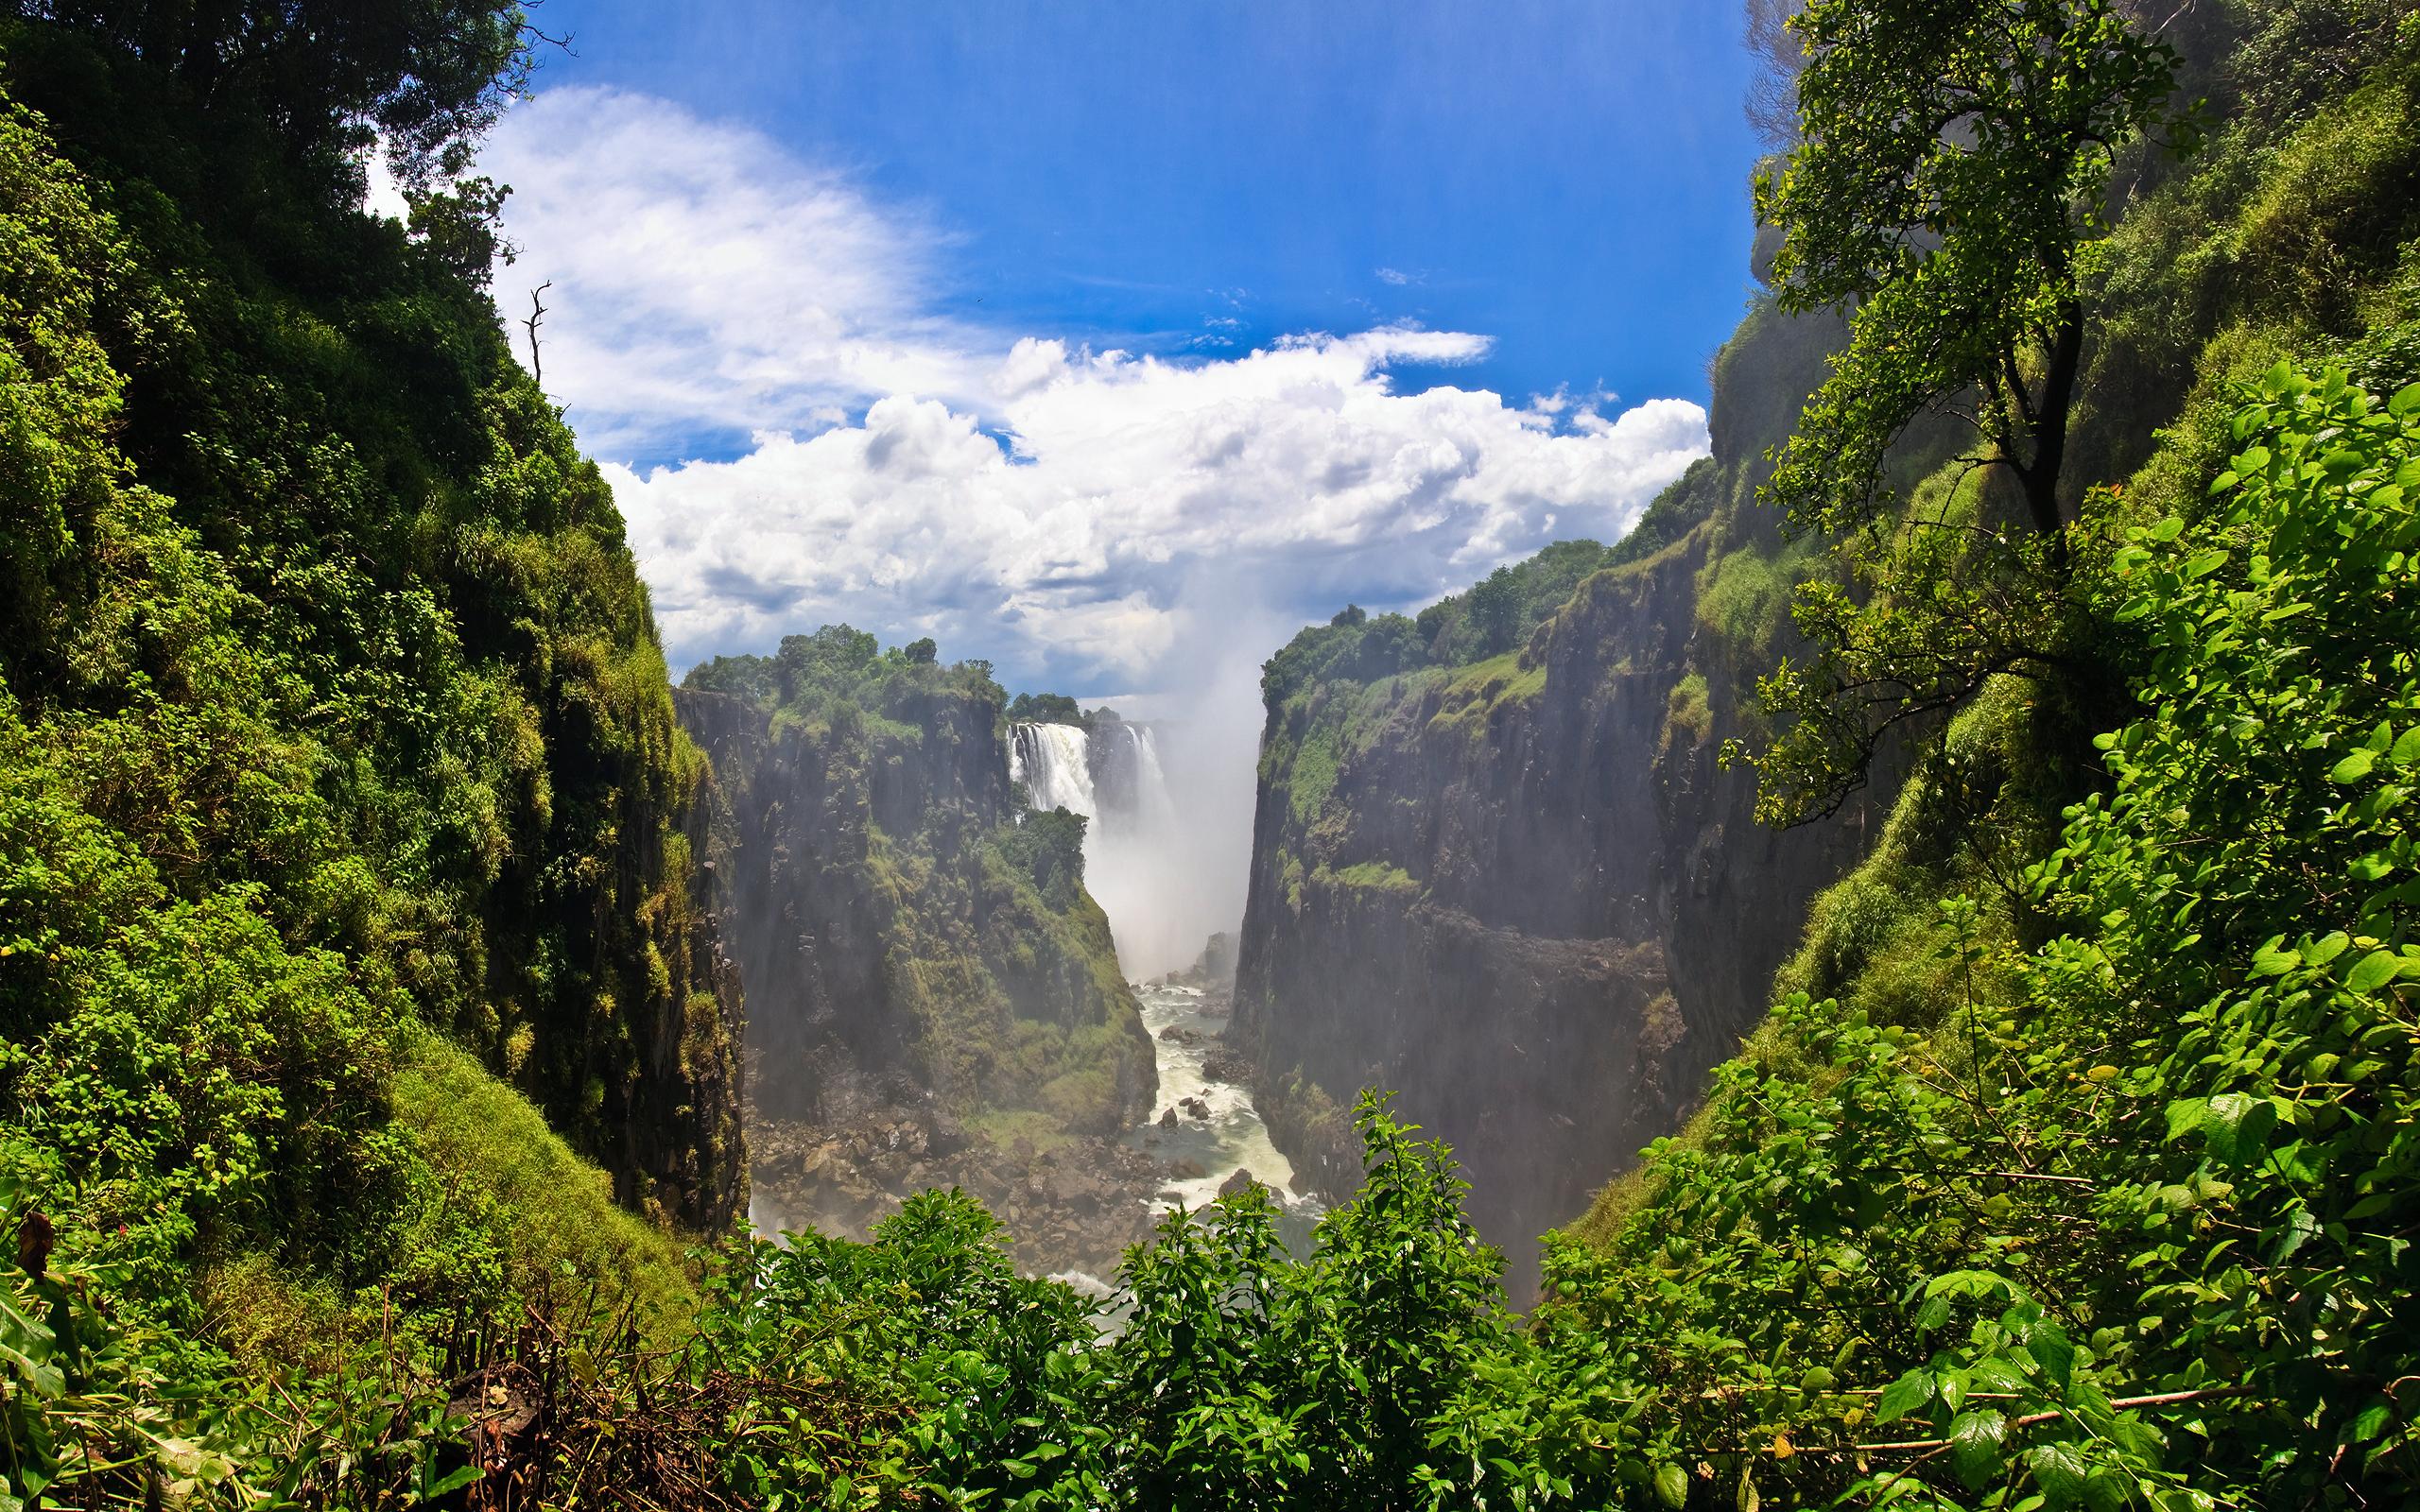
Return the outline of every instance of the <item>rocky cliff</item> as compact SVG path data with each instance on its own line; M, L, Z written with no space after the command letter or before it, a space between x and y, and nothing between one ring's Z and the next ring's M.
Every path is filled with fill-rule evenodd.
M1761 1016L1772 972L1796 943L1807 901L1861 853L1869 809L1859 804L1823 826L1780 834L1754 822L1754 774L1720 768L1717 752L1753 721L1753 679L1788 646L1787 600L1799 557L1754 504L1759 454L1818 376L1825 332L1757 314L1725 352L1718 369L1715 453L1655 504L1633 542L1536 625L1520 648L1463 665L1418 665L1432 622L1424 614L1409 666L1374 676L1367 651L1329 653L1325 674L1296 681L1272 662L1234 1034L1255 1063L1264 1113L1298 1169L1334 1194L1351 1190L1361 1170L1346 1110L1361 1087L1398 1091L1401 1112L1453 1143L1474 1184L1470 1208L1483 1233L1510 1251L1516 1295L1534 1280L1533 1236L1581 1211L1591 1191L1681 1120L1703 1075ZM1365 647L1401 630L1340 620L1319 636L1363 635Z
M682 722L714 765L707 853L722 926L747 995L752 1117L763 1147L799 1152L868 1136L881 1150L953 1155L971 1141L1058 1143L1117 1134L1149 1112L1156 1089L1150 1046L1117 964L1107 920L1080 885L1080 828L1014 812L996 697L951 684L946 668L891 677L871 699L877 707L804 714L780 701L685 687L675 695ZM849 1172L760 1171L784 1216L861 1228L869 1204ZM801 1194L800 1181L832 1190Z

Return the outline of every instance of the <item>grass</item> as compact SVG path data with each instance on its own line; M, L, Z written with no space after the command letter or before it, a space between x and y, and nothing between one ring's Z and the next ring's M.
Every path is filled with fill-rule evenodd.
M535 1290L566 1274L596 1280L603 1308L631 1310L644 1331L656 1337L677 1336L699 1307L679 1240L614 1204L607 1174L574 1153L527 1098L488 1073L473 1057L432 1032L414 1030L402 1037L394 1090L395 1115L438 1175L447 1201L483 1215L517 1289Z
M1681 678L1668 694L1667 716L1661 730L1660 749L1668 751L1685 731L1688 746L1694 747L1708 739L1713 728L1709 685L1702 672L1691 670Z
M1534 699L1545 688L1547 674L1544 665L1523 667L1519 652L1509 652L1461 670L1443 688L1438 710L1429 722L1429 731L1441 735L1454 735L1474 743L1483 739L1498 711Z

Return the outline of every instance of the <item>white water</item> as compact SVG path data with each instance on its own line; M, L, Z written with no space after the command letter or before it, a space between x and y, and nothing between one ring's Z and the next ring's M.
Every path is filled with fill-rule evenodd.
M1111 918L1123 971L1136 979L1160 975L1188 966L1211 933L1233 928L1239 902L1202 858L1203 804L1185 780L1169 776L1184 764L1164 764L1158 730L1143 722L1104 722L1091 733L1072 724L1021 724L1011 728L1008 739L1011 779L1024 783L1034 810L1063 808L1086 817L1086 886Z
M1010 770L1035 810L1063 808L1086 817L1086 885L1110 918L1123 968L1135 978L1164 974L1191 963L1211 933L1234 927L1202 883L1182 796L1170 783L1152 726L1139 722L1103 723L1091 732L1073 725L1020 724L1009 731ZM1238 1170L1266 1185L1281 1209L1280 1233L1296 1252L1306 1252L1310 1228L1323 1209L1316 1197L1295 1192L1292 1163L1275 1146L1245 1087L1211 1080L1203 1071L1205 1055L1227 1022L1201 988L1138 984L1134 988L1155 1054L1160 1091L1148 1122L1126 1138L1167 1165L1191 1164L1203 1174L1169 1180L1152 1201L1156 1211L1203 1209ZM1189 1033L1194 1042L1159 1038L1171 1027ZM1183 1107L1187 1098L1207 1108L1207 1117L1195 1117ZM1071 1274L1060 1279L1098 1286L1098 1279ZM1173 1109L1173 1126L1160 1121Z
M1032 808L1041 812L1063 808L1090 819L1098 817L1087 732L1081 727L1057 724L1020 724L1011 729L1010 767L1011 781L1025 782Z
M1288 1244L1299 1251L1306 1247L1310 1228L1324 1209L1316 1197L1294 1191L1295 1173L1288 1159L1276 1148L1245 1087L1208 1079L1202 1066L1212 1039L1226 1027L1227 1019L1201 1013L1209 999L1201 988L1141 985L1135 988L1144 1024L1152 1037L1160 1081L1158 1098L1148 1124L1128 1138L1167 1163L1189 1160L1206 1172L1199 1177L1169 1180L1154 1204L1163 1212L1181 1203L1189 1211L1208 1205L1234 1173L1243 1170L1269 1188L1283 1211L1280 1228ZM1174 1026L1200 1036L1194 1044L1161 1039L1161 1030ZM1188 1097L1208 1108L1207 1119L1193 1117L1181 1106ZM1164 1126L1161 1118L1172 1109L1177 1113L1175 1127Z

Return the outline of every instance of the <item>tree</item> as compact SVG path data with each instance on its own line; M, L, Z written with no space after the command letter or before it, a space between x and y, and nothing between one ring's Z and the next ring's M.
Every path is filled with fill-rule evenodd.
M2065 677L2066 642L2088 616L2069 591L2066 456L2087 337L2090 295L2110 217L2110 180L2121 151L2149 132L2189 146L2190 121L2169 108L2179 59L2165 43L2134 32L2110 0L1811 0L1788 25L1806 51L1797 84L1801 138L1782 167L1757 176L1757 214L1784 232L1772 280L1784 311L1843 313L1850 336L1776 460L1766 498L1787 510L1792 530L1838 533L1842 581L1802 584L1794 617L1814 653L1764 679L1759 698L1782 732L1760 756L1760 814L1782 825L1826 817L1865 783L1877 748L1897 726L1962 704L1995 676ZM1903 500L1886 470L1909 427L1931 414L1970 422L1979 444L1947 484Z
M1802 137L1782 169L1757 176L1756 213L1786 232L1773 273L1779 305L1788 312L1846 311L1851 339L1781 455L1768 491L1800 528L1838 530L1872 524L1889 508L1883 465L1893 444L1917 416L1962 405L1984 443L1979 461L2015 475L2032 529L2055 538L2065 523L2059 490L2085 335L2093 248L2106 228L2108 178L2120 147L2140 134L2186 126L2169 108L2178 59L2168 46L2133 31L2109 0L1813 0L1789 25L1807 53L1797 85Z
M1511 649L1519 636L1523 607L1520 578L1511 567L1498 567L1487 577L1472 587L1464 597L1468 622L1476 632L1481 656L1495 656Z
M302 152L354 149L381 137L406 187L421 191L468 166L474 143L527 78L530 42L540 36L513 0L0 0L0 13L90 33L175 77L205 110L257 111Z
M782 702L792 702L810 690L847 690L873 665L880 652L875 636L845 625L821 627L813 635L791 635L782 638L775 660Z
M1801 45L1789 24L1799 9L1797 0L1744 0L1744 42L1754 65L1748 90L1745 114L1759 139L1775 151L1787 151L1798 143L1798 128L1795 79L1805 59Z

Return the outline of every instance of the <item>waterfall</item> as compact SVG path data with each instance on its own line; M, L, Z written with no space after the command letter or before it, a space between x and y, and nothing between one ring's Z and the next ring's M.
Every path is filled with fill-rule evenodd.
M1088 734L1080 726L1027 723L1011 728L1010 770L1011 781L1025 783L1031 807L1041 812L1063 808L1091 819L1098 815Z
M1025 785L1029 804L1036 812L1063 807L1088 819L1084 844L1087 888L1108 914L1125 971L1138 978L1179 969L1194 958L1208 933L1234 925L1208 893L1188 850L1186 830L1151 726L1101 717L1091 731L1067 724L1020 723L1010 727L1006 742L1011 779Z
M1150 726L1136 723L1105 723L1096 730L1092 749L1093 780L1100 821L1105 829L1131 833L1154 833L1166 831L1174 822L1174 805Z

